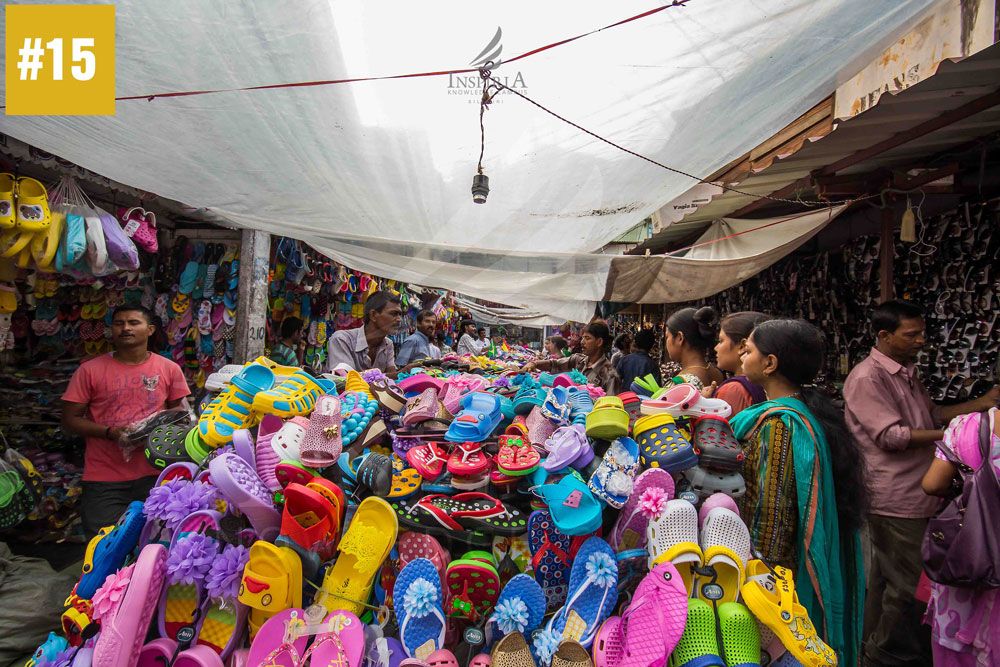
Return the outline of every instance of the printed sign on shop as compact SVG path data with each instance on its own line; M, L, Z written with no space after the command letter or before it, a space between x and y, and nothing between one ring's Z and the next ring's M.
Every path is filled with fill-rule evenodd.
M834 117L839 120L851 118L875 106L883 94L900 92L933 75L944 59L960 59L971 55L994 43L994 26L995 6L993 0L948 0L939 5L904 36L880 54L876 59L850 80L838 88L835 95Z

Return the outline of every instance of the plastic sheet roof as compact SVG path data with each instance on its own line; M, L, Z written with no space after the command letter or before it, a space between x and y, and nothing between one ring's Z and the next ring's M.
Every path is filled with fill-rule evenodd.
M484 167L492 189L486 205L473 204L469 190L480 148L477 76L464 74L118 102L115 117L3 117L1 131L126 184L207 210L235 224L301 238L357 269L537 310L557 318L589 319L594 303L608 291L609 258L596 252L692 185L691 179L659 168L608 146L506 92L487 111ZM772 134L828 94L913 23L934 0L763 0L751 3L692 1L499 67L496 72L505 82L564 116L638 152L696 175L711 173ZM500 27L502 59L610 24L662 3L510 2L490 5L453 1L410 3L363 0L215 3L138 0L117 5L117 93L124 96L467 68L491 42Z

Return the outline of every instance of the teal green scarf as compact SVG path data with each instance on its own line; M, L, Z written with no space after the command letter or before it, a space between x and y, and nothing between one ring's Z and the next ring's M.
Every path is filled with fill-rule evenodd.
M858 532L841 540L829 448L820 423L803 402L795 398L784 398L766 402L746 408L730 419L738 440L747 439L766 413L779 415L791 434L798 508L798 566L795 575L795 587L800 602L807 610L821 637L837 652L840 664L850 666L858 664L860 652L864 590L863 566Z

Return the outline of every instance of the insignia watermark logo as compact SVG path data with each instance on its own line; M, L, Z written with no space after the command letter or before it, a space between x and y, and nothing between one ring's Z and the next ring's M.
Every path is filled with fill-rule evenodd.
M448 84L448 95L467 96L469 103L479 103L482 95L483 80L477 72L467 74L450 74ZM502 28L498 27L495 34L482 51L470 61L469 65L478 69L487 69L492 72L503 62L501 56L503 51L502 36ZM522 71L516 71L503 76L494 73L492 77L505 85L523 92L527 90ZM504 99L502 95L496 98L495 102L500 102Z

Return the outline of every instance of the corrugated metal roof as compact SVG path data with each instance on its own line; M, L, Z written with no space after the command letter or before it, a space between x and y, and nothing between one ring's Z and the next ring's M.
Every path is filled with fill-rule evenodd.
M732 186L751 195L726 191L670 227L656 234L639 248L661 248L670 242L685 238L708 226L715 219L728 216L759 199L808 176L812 172L966 104L1000 88L1000 43L958 62L943 61L935 75L897 94L883 95L876 106L856 117L838 124L834 131L819 140L805 142L796 152L775 160L761 171ZM995 106L837 172L841 175L870 172L877 169L904 166L991 133L1000 130L1000 106ZM807 200L815 197L810 189L799 194Z

